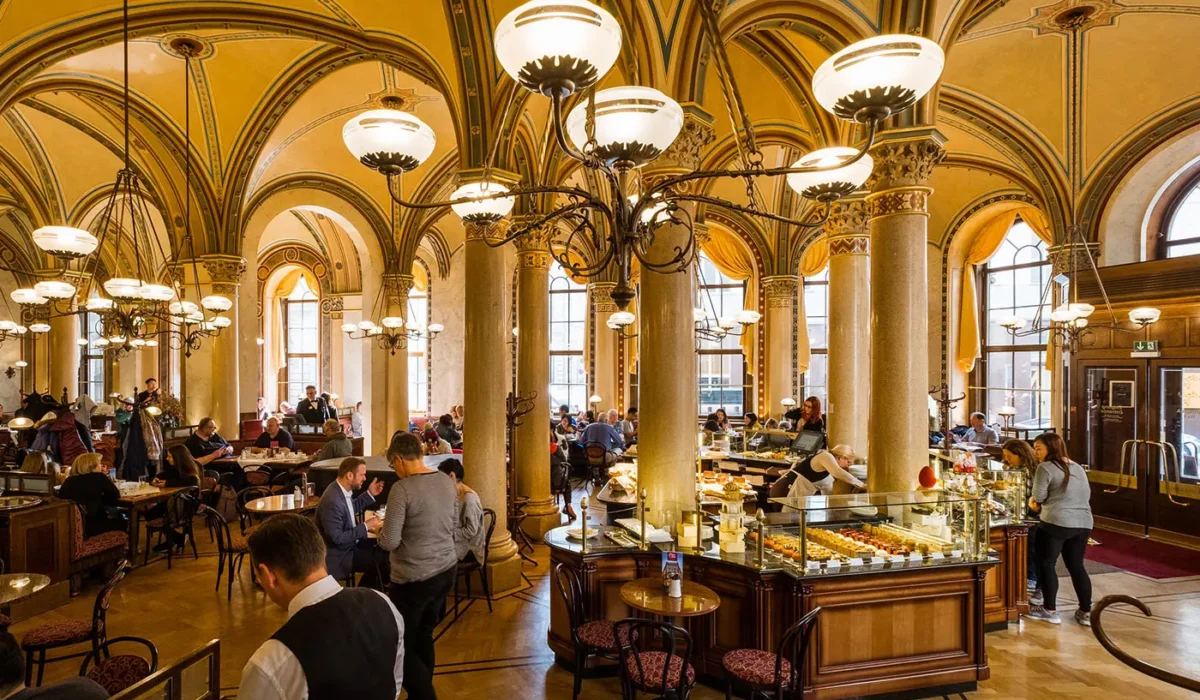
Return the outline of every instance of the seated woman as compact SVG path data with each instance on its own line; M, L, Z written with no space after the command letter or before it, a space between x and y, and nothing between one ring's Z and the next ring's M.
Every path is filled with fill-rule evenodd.
M425 454L430 455L452 454L452 450L450 443L440 437L435 429L431 426L427 426L422 434L422 441Z
M167 450L164 468L152 481L152 485L161 488L200 487L200 468L185 445L180 444L173 446ZM167 533L166 541L154 547L156 552L165 552L171 545L180 551L186 542L183 534L172 530ZM146 517L151 520L165 517L167 513L168 503L160 503L148 509Z
M109 531L122 531L126 529L127 522L117 509L120 496L119 490L103 470L101 454L90 453L78 456L72 466L73 474L64 481L58 493L59 498L75 501L83 507L85 536L90 537Z
M848 472L848 467L853 463L856 457L853 449L846 445L839 445L830 450L822 450L803 461L794 464L792 468L782 474L778 480L771 485L769 494L770 498L785 497L804 497L818 493L829 496L832 492L835 479L849 484L857 490L865 489L865 484Z
M474 557L476 562L483 563L485 559L485 541L487 533L483 527L483 510L478 494L463 482L464 474L462 463L456 459L447 459L438 464L438 469L449 476L455 485L457 494L455 509L456 521L454 536L456 555L461 562L469 555Z
M28 452L21 464L20 471L30 474L45 474L51 476L51 485L59 485L63 483L66 477L61 468L57 463L52 462L46 453L39 450Z

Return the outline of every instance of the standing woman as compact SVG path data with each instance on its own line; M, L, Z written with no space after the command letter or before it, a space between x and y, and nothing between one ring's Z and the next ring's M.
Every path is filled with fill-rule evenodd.
M1039 606L1031 606L1030 618L1058 624L1062 621L1057 613L1058 580L1054 569L1061 553L1080 605L1073 618L1083 626L1090 626L1092 586L1084 565L1084 556L1093 521L1090 505L1090 489L1086 472L1081 466L1069 459L1062 437L1055 433L1044 433L1034 440L1034 451L1039 461L1029 502L1030 509L1040 513L1041 522L1037 529L1036 542L1039 581L1045 602Z
M1038 460L1032 447L1026 441L1019 439L1010 439L1002 446L1002 460L1009 469L1021 470L1024 474L1025 492L1027 502L1032 497L1034 481L1038 465ZM1027 535L1027 588L1031 604L1039 605L1044 602L1038 584L1036 536L1037 524L1031 526ZM1030 509L1026 519L1035 521L1039 519L1038 514Z
M823 417L821 401L817 396L811 396L805 399L801 413L801 420L797 422L797 430L825 432L825 427Z

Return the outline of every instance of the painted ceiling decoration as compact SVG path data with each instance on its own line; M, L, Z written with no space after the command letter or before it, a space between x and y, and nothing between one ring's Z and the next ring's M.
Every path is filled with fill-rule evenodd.
M435 130L437 146L426 163L403 177L404 195L426 201L446 198L457 186L461 171L482 166L498 139L495 167L522 179L594 187L599 183L551 147L549 108L505 76L494 51L494 27L520 0L452 0L385 4L369 0L134 0L131 5L132 164L175 243L184 227L183 172L192 168L190 215L198 254L256 255L244 249L249 220L274 199L321 191L371 230L350 232L325 215L292 207L323 257L345 263L331 268L337 290L358 289L368 250L398 249L407 263L423 253L441 275L464 238L461 223L447 210L397 212L394 226L386 183L347 154L340 137L346 119L384 105L415 115ZM842 47L878 33L913 32L939 42L947 56L939 88L894 124L934 126L947 137L947 157L937 169L932 221L950 225L976 202L1016 189L1045 211L1060 238L1073 220L1094 240L1107 202L1125 176L1161 144L1200 127L1200 90L1190 72L1200 61L1200 0L1147 4L1124 0L906 0L717 0L721 36L760 143L780 162L849 138L849 128L817 105L810 86L815 68ZM120 160L120 2L116 0L0 4L0 220L9 239L4 248L35 268L49 263L22 235L44 224L87 225ZM704 168L736 167L739 155L696 0L598 0L616 19L625 38L616 65L597 87L631 84L653 87L714 117L714 138L702 152ZM811 234L785 224L756 225L745 217L709 206L702 213L746 239L776 275L795 268ZM192 151L184 154L181 38L197 45L188 92L192 118ZM775 214L808 217L786 187L760 187L757 195ZM741 182L711 186L711 194L745 205ZM551 206L553 198L521 199L517 213ZM930 230L936 244L947 232Z

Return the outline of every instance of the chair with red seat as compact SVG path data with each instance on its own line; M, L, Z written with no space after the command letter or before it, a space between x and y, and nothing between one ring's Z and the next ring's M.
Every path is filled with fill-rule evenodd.
M139 637L126 636L106 640L96 651L88 652L80 669L79 675L87 677L103 687L111 695L115 695L144 679L158 670L158 652L153 642ZM111 653L110 648L119 643L135 643L145 646L148 652L149 658L130 653L115 655ZM89 670L89 664L94 664Z
M84 513L82 504L73 503L73 523L71 529L71 539L69 572L70 580L70 595L75 596L81 591L84 574L99 566L109 567L122 560L129 546L129 537L127 533L119 531L112 531L85 538Z
M766 700L783 700L787 698L798 698L802 695L801 678L801 666L820 610L818 606L806 614L786 631L780 641L776 652L753 649L739 649L727 652L723 657L722 664L726 673L726 699L730 700L735 683L750 690L749 700L761 695Z
M608 620L589 620L584 606L581 586L578 576L575 571L559 563L554 567L554 579L566 607L574 650L574 683L572 700L576 699L581 691L583 669L589 658L596 657L617 660L617 647L614 628L616 622Z
M684 629L663 621L631 618L616 622L613 630L618 652L618 667L624 700L635 700L639 691L654 694L665 700L687 700L696 680L695 668L686 660L693 647L689 633Z
M100 647L105 644L107 637L106 618L112 595L119 583L133 568L128 560L121 560L114 573L97 595L91 620L68 619L41 625L27 632L20 643L26 655L26 685L32 685L33 669L37 664L37 685L41 686L45 664L80 657L90 653L99 654ZM91 643L90 652L82 652L46 659L47 650L71 646L83 643Z

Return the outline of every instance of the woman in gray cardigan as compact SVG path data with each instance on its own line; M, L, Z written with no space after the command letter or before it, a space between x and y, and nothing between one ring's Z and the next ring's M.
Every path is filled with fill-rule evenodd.
M1093 521L1090 505L1090 490L1086 471L1068 458L1064 442L1057 433L1045 433L1034 440L1034 451L1039 461L1033 484L1033 493L1029 501L1030 509L1040 514L1041 521L1037 529L1035 543L1039 583L1045 600L1041 606L1031 606L1030 618L1058 624L1062 621L1057 613L1058 578L1056 572L1056 563L1061 553L1080 605L1073 618L1082 625L1090 626L1092 587L1084 563L1084 557Z

